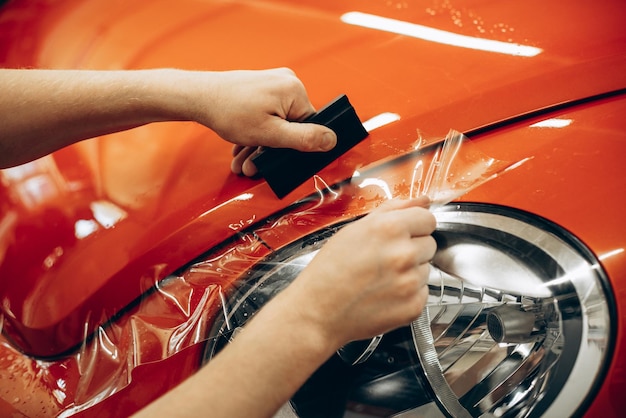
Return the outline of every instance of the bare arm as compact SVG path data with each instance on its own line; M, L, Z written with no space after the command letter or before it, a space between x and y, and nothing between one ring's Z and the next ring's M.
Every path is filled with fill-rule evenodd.
M238 417L270 417L288 400L316 369L340 347L349 341L371 337L409 323L419 315L426 301L427 291L428 262L435 252L434 239L429 235L435 227L434 217L422 206L428 203L426 198L410 201L390 201L369 215L342 230L325 245L311 263L291 285L266 305L234 340L206 366L173 390L137 414L135 418L156 416L179 417L210 416L215 418Z
M21 164L81 140L132 128L148 123L173 120L195 121L212 129L225 139L237 145L234 151L233 171L251 175L257 171L247 158L259 146L288 147L306 151L323 151L333 148L337 139L332 131L322 126L289 122L300 120L314 112L303 85L290 69L255 71L199 72L168 69L121 71L44 70L16 70L2 69L0 73L0 168Z

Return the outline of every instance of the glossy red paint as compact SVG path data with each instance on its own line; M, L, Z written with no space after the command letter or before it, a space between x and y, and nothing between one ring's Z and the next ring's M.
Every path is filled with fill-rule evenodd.
M174 6L169 1L12 1L0 8L0 65L7 67L74 68L101 69L167 67L214 70L290 66L304 82L315 105L320 106L341 93L346 93L364 121L383 112L397 113L401 120L372 132L365 141L319 174L329 184L348 178L355 170L413 149L418 130L441 137L450 127L468 133L488 156L514 161L532 156L528 163L464 196L463 200L496 203L516 207L549 218L574 234L595 252L612 281L620 321L624 319L626 260L624 252L626 232L623 159L626 100L622 94L507 123L497 124L547 107L626 88L626 32L623 28L624 6L617 0L594 2L529 2L433 1L423 5L416 2L350 1L263 1L181 1ZM62 356L48 378L1 394L0 412L33 415L33 401L24 402L28 394L54 412L68 406L54 397L56 381L76 382L73 350L82 343L86 323L89 331L136 299L149 286L252 223L259 221L317 190L311 180L281 201L275 198L265 183L229 174L230 147L202 126L182 123L165 123L86 141L20 167L0 171L0 297L5 315L0 360L8 367L36 370L34 361L19 352L45 358ZM340 18L350 11L379 15L471 37L539 48L537 56L524 57L443 44L344 23ZM128 414L167 389L145 386L165 364L184 364L174 382L193 372L199 349L191 349L155 365L140 365L130 386L85 413L92 416ZM606 380L588 414L617 417L626 405L618 394L625 389L624 327L618 329L616 354ZM374 204L343 200L306 226L269 232L262 237L276 249L321 226L365 212ZM571 121L563 128L531 127L534 122L553 117ZM0 389L7 387L9 376L3 372ZM402 196L401 171L396 194ZM394 173L387 173L386 180L393 184Z

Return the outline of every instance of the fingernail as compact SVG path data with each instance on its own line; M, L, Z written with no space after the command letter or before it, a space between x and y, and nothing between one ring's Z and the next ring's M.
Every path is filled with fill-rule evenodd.
M327 132L323 134L321 144L321 149L325 151L326 151L330 150L335 147L336 143L336 138L335 134L328 132Z

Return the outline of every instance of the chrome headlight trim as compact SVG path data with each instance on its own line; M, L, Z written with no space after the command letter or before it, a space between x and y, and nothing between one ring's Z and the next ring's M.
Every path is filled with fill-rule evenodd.
M616 329L615 305L607 278L597 259L576 237L549 221L514 209L491 205L465 203L449 205L436 213L439 236L462 235L466 241L469 236L476 236L476 241L468 245L461 240L456 243L441 243L433 263L439 270L431 281L431 294L427 309L456 302L442 293L438 296L433 294L433 288L440 289L450 285L449 281L459 280L460 297L456 303L462 303L464 293L473 292L472 298L487 304L497 302L526 304L525 310L530 310L531 300L552 300L560 319L561 329L547 329L546 334L560 334L546 337L551 339L552 349L561 353L552 353L553 361L559 363L551 378L538 379L544 386L530 408L523 408L519 411L522 416L568 416L584 411L601 383L611 357ZM491 260L496 264L491 274L484 275L490 270L483 268L476 270L475 266ZM453 401L447 408L444 400L439 399L440 406L452 413L457 407ZM494 413L478 407L471 411L473 416ZM507 272L513 272L513 280L500 281ZM537 266L541 272L535 271L535 258L549 266ZM531 256L511 253L519 250L532 252ZM529 336L528 349L532 350L533 338ZM414 326L414 336L419 339L418 328ZM536 282L528 283L533 276ZM433 338L423 334L421 338Z

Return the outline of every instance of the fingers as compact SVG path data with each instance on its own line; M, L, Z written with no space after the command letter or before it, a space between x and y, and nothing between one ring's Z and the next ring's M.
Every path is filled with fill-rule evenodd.
M335 147L337 139L335 133L328 128L317 124L307 123L290 122L276 117L281 133L274 135L272 140L260 141L268 145L277 148L290 148L306 152L325 152ZM232 151L233 159L231 163L231 171L236 174L243 174L247 176L251 176L256 175L258 171L251 158L260 147L252 146L244 146L235 144Z
M245 160L243 163L242 168L242 173L246 176L251 177L257 174L258 170L255 164L253 163L252 158L256 153L254 150Z
M281 148L290 148L305 152L323 152L331 150L336 146L337 140L336 134L330 129L324 126L318 124L308 123L292 122L277 118L277 132L274 147Z
M419 265L428 265L433 258L436 252L437 248L436 240L430 235L427 235L412 239L413 245L417 247L416 254L417 252L416 263Z
M405 278L404 282L407 289L403 303L398 299L399 306L404 313L404 317L398 321L398 325L402 325L407 324L416 319L421 313L427 302L428 296L428 280L430 269L430 263L421 264L411 271L404 273Z
M406 230L411 237L423 236L432 234L436 228L436 219L432 213L423 207L412 207L397 211L397 214L399 222L405 219L405 224Z
M260 147L252 146L254 147L246 146L235 145L233 148L233 159L231 163L231 171L235 174L242 174L246 176L252 176L256 175L258 171L256 167L252 161L252 157L256 154Z
M379 255L381 258L380 265L388 271L393 271L402 272L411 271L421 265L429 262L434 256L436 249L436 242L431 235L422 235L424 236L402 238L395 240L388 239L383 240L384 247L379 250Z
M374 224L373 229L380 231L384 231L389 235L404 235L408 234L411 237L429 235L436 229L436 220L432 213L425 208L429 201L428 197L419 197L421 198L407 200L399 199L394 199L386 202L373 211L368 215Z
M429 290L428 286L425 284L420 287L416 295L415 295L413 304L411 305L413 308L413 312L410 312L410 316L406 322L409 323L413 321L419 317L427 303L428 302ZM430 265L427 264L423 265L425 269L430 269ZM428 270L426 273L426 277L428 277Z
M232 156L234 157L238 155L245 147L245 146L237 144L234 144L232 148Z

